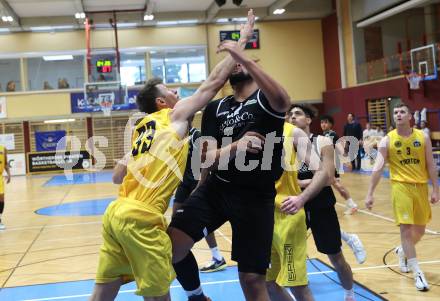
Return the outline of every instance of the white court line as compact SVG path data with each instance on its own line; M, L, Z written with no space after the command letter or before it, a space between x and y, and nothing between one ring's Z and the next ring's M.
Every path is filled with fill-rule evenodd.
M358 209L357 212L360 212L364 214L376 217L380 219L387 220L387 221L395 223L395 220L378 214L373 213L369 211L361 209ZM426 232L431 234L440 235L440 232L428 229L427 227L425 230ZM345 204L338 202L335 204L339 206L345 208Z
M72 298L79 298L91 296L91 294L83 294L79 295L72 295L66 296L52 297L36 299L26 299L20 301L41 301L58 300L62 300ZM385 265L366 267L358 268L354 268L351 270L356 271L365 270L380 269L392 267L398 267L398 263L393 265ZM230 280L215 281L200 283L204 286L228 283L235 283L239 282L239 279L232 279ZM323 271L306 273L309 275L317 275L322 274L337 273L333 270L329 270L327 271ZM425 264L433 264L440 263L440 260L436 260L432 261L423 261L418 263L422 265ZM122 290L118 292L121 294L132 293L136 290ZM174 285L169 288L180 288L180 285Z
M221 237L232 245L232 241L222 232L218 229L214 232L217 232Z

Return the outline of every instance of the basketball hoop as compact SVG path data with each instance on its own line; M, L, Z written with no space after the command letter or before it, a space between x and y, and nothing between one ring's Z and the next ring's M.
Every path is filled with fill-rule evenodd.
M111 114L113 102L104 100L100 103L101 109L105 117L106 116L111 116Z
M420 88L420 84L423 80L423 76L417 73L413 72L412 72L405 76L409 84L411 90L417 90Z

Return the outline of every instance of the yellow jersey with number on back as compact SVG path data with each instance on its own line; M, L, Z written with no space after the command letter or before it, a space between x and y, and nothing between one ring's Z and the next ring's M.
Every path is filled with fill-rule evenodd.
M0 178L3 174L3 170L4 172L6 162L4 161L6 161L5 154L5 147L2 145L0 145Z
M388 154L390 169L390 180L395 181L409 183L428 183L428 174L426 166L425 149L425 139L423 131L416 129L412 129L412 134L407 137L399 136L396 129L387 134L389 138L389 149Z
M168 207L169 201L177 186L182 179L185 168L188 151L188 144L187 139L181 139L171 124L170 115L172 109L162 109L162 110L146 116L136 126L133 134L132 151L132 157L127 166L127 174L124 178L119 191L119 197L123 197L140 201L153 211L163 214Z
M276 208L280 208L281 204L287 196L298 195L302 192L298 184L297 177L297 172L296 153L295 149L293 145L293 131L296 127L291 124L286 122L284 123L283 134L284 138L283 145L283 164L284 170L280 178L277 180L275 185L277 193L275 201Z

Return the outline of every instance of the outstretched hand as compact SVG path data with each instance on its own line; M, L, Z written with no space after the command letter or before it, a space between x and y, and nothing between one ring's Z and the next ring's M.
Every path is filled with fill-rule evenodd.
M246 39L246 41L249 41L253 36L253 29L255 22L255 16L253 10L254 9L249 9L247 17L247 23L241 26L240 34L240 38Z

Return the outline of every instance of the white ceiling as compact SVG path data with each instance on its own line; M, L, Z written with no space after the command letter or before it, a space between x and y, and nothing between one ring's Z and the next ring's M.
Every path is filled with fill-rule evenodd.
M108 19L112 17L112 11L116 11L117 19L119 24L127 23L133 26L155 26L160 21L195 20L199 23L205 23L216 22L218 18L229 18L245 16L247 8L254 8L256 13L260 20L294 19L313 19L325 17L333 12L332 0L243 0L239 8L231 0L227 0L225 5L219 8L214 0L0 0L0 14L12 16L15 22L9 23L0 21L0 28L8 28L12 31L25 31L37 26L51 26L55 31L59 25L66 29L66 25L78 29L83 27L83 22L74 18L75 13L84 11L95 24L108 23ZM143 17L146 12L155 14L155 21L144 21ZM282 15L273 15L274 8L285 8L286 12ZM98 13L104 11L110 12L108 14Z

